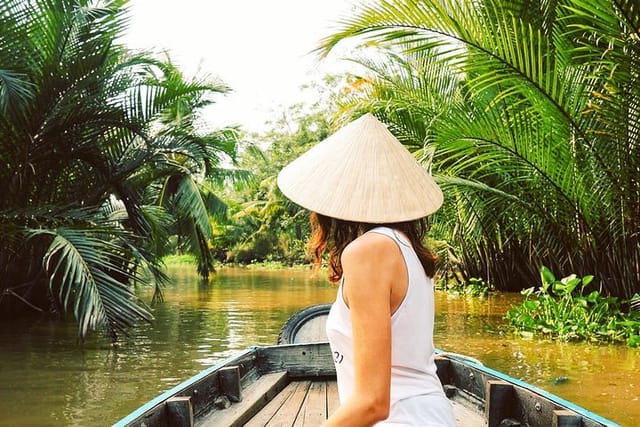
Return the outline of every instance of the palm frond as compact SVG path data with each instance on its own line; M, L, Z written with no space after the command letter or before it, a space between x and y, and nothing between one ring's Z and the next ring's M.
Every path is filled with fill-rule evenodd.
M151 320L152 316L127 285L128 281L133 278L135 273L130 270L129 259L123 258L119 246L96 236L96 229L75 229L63 227L51 230L26 230L30 239L43 236L51 238L51 243L43 258L44 268L48 275L49 286L57 295L63 307L72 311L78 323L79 335L83 339L90 330L103 329L109 336L116 336L135 324L139 320Z
M415 154L433 153L432 166L449 193L442 215L453 220L443 220L457 245L464 264L473 271L496 275L506 282L514 282L510 275L534 278L539 263L554 264L554 269L619 278L604 284L611 293L628 296L639 279L637 240L639 226L638 136L640 132L640 60L637 5L627 1L567 0L532 2L527 0L466 2L436 1L388 1L366 5L340 22L341 28L322 42L319 50L325 54L343 39L364 40L370 48L375 47L375 59L357 59L370 73L365 84L342 105L347 115L372 110Z
M120 333L137 319L149 319L148 311L133 295L133 287L142 281L136 266L146 267L153 275L158 297L166 277L159 258L172 248L167 246L169 234L177 232L176 223L192 224L182 231L189 240L194 229L198 248L209 270L211 258L206 245L211 234L206 208L216 206L216 196L194 198L200 184L209 175L224 175L222 165L236 155L237 130L200 133L199 111L228 89L223 83L207 77L186 79L172 63L152 57L148 52L132 53L117 43L128 22L125 0L100 1L40 0L29 1L9 0L0 4L0 155L0 178L6 185L0 196L0 228L5 236L0 254L0 272L13 276L9 284L0 284L0 289L15 284L29 283L36 299L49 288L55 292L64 305L78 320L82 338L93 328L104 327L111 336ZM175 178L170 203L157 205L163 183L177 177L189 177L190 184Z
M0 70L0 111L4 114L13 114L12 109L21 109L34 95L34 85L26 80L26 76L9 70Z
M191 176L183 176L179 181L175 197L175 205L180 217L189 217L204 236L211 236L211 227L209 222L207 209L198 187Z

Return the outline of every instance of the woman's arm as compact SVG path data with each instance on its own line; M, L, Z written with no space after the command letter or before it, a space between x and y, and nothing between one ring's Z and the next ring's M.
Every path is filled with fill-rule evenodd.
M343 288L343 296L349 308L352 322L355 384L353 394L327 421L326 426L369 426L388 417L390 402L391 350L391 292L394 281L406 276L403 270L404 266L399 250L394 242L387 237L373 233L362 236L345 248L341 259L344 277Z

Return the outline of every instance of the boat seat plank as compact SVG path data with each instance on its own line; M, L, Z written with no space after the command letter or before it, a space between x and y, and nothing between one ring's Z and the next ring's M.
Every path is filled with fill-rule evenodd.
M286 404L293 396L297 396L300 401L296 406L299 408L310 385L310 381L293 381L286 386L279 394L252 418L246 425L246 427L261 427L268 426L272 427L279 426L291 426L297 413L293 413L290 417L283 417L282 413L286 412ZM288 423L281 420L288 418Z
M296 378L305 379L323 376L328 377L335 376L335 365L333 361L333 357L328 343L317 343L313 344L308 344L286 345L261 348L257 348L257 359L259 368L261 372L272 372L286 369L292 379Z
M319 426L327 419L326 396L326 381L314 381L311 384L308 392L293 426L296 427L306 427Z
M232 404L229 408L222 410L217 410L206 416L196 426L202 427L209 426L242 426L258 412L284 388L289 382L287 372L275 372L277 373L266 374L260 377L245 390L242 391L242 401L238 403Z

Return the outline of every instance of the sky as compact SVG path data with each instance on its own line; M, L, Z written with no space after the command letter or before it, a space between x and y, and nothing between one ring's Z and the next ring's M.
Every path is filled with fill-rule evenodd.
M207 74L219 78L232 89L232 93L218 98L215 105L206 111L205 118L210 126L240 125L245 129L255 131L264 130L266 122L285 107L304 100L299 87L327 73L337 73L349 69L349 64L343 60L339 49L324 60L312 52L322 38L330 34L340 18L346 17L353 8L354 0L129 0L130 20L129 29L124 41L130 48L169 52L171 58L187 76Z

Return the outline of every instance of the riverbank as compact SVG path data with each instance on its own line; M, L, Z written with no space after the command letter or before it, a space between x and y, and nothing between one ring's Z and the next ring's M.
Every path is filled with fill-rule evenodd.
M280 261L255 261L257 262L245 263L226 263L216 262L214 266L216 270L234 268L240 268L258 270L272 270L274 271L290 269L303 271L312 269L313 267L311 263L303 264L292 264ZM197 266L197 261L194 256L187 254L181 254L179 255L169 255L164 257L163 261L167 267L185 265L190 265Z

